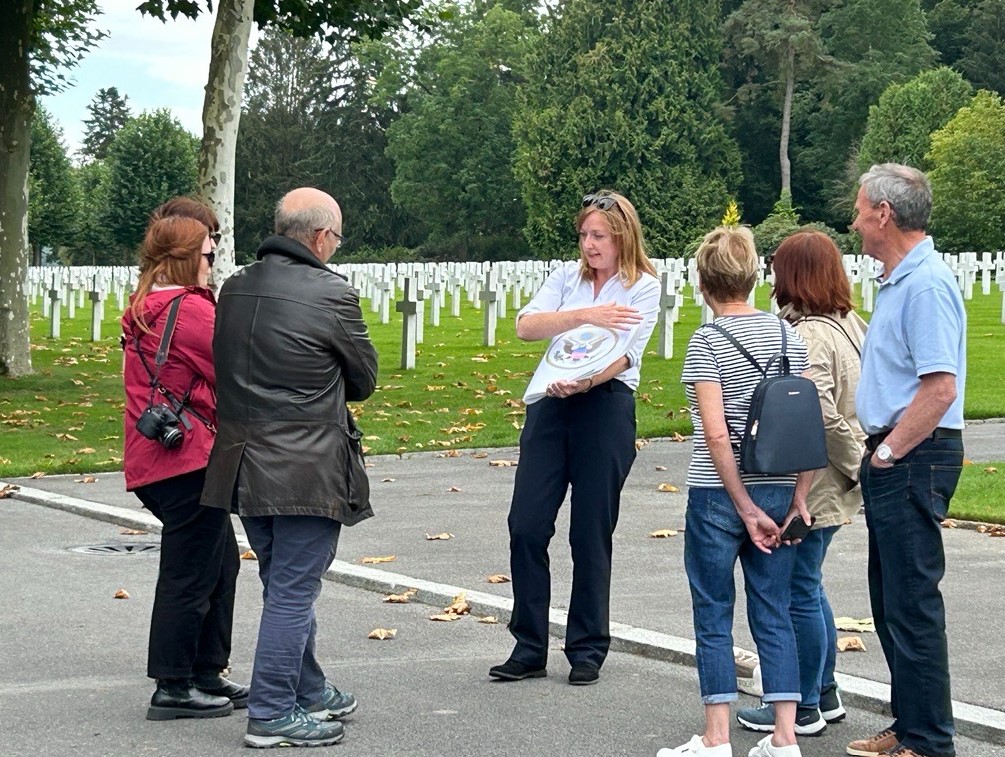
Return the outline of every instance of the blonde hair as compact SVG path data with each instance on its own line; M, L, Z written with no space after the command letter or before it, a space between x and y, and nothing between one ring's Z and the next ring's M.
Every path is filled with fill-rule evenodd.
M143 313L144 300L154 285L197 286L203 244L209 232L205 224L193 218L178 216L168 216L152 221L149 226L139 255L140 272L137 289L130 305L130 312L142 331L150 332Z
M595 204L584 206L576 216L576 228L578 233L589 214L600 213L610 228L618 250L618 274L626 288L633 286L644 272L656 277L656 272L646 253L642 227L636 209L626 197L612 191L602 190L594 196L613 198L614 204L606 210ZM593 281L595 274L580 250L580 274L583 279Z
M746 299L757 281L759 264L752 231L746 226L720 226L706 234L696 253L696 263L702 289L706 295L721 303L734 299Z

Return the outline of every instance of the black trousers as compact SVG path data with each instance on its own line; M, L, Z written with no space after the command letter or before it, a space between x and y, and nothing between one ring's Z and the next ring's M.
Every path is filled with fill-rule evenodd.
M241 562L229 510L201 506L199 502L205 479L205 468L138 488L135 493L140 500L163 524L159 570L151 621L147 673L150 678L189 678L198 673L220 671L229 666L236 583Z
M635 458L635 399L629 387L614 379L585 393L566 398L544 398L530 405L520 442L520 457L509 518L512 586L515 606L509 628L517 643L510 658L531 666L545 665L548 651L548 621L551 593L548 547L555 530L557 514L571 484L570 541L574 566L565 651L569 663L602 666L610 646L609 607L613 533L619 516L620 494Z

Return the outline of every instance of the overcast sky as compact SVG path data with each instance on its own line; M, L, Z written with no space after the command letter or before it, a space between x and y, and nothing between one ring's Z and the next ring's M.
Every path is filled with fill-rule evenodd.
M87 105L99 89L115 86L127 98L133 113L165 107L171 110L185 128L201 137L201 115L209 62L213 17L205 14L193 21L181 17L164 23L140 14L135 8L139 0L99 0L103 12L94 25L110 33L71 73L72 85L59 94L42 98L42 103L64 130L64 140L72 155L80 145Z

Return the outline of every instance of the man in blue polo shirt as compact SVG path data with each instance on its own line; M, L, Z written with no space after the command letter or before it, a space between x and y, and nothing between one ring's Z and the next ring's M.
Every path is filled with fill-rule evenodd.
M861 377L857 392L857 415L868 437L868 451L860 472L869 536L869 581L872 610L891 676L892 726L877 735L850 743L846 752L859 757L871 757L887 751L900 757L951 757L955 755L944 603L939 587L945 568L941 526L962 470L963 401L966 369L966 314L954 276L925 232L932 204L931 187L923 173L906 165L877 164L861 177L852 228L861 236L863 251L883 264L875 307L863 349Z

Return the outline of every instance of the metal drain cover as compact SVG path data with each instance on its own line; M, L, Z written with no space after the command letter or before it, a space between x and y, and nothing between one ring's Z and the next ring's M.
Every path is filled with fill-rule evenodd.
M160 542L111 542L102 544L74 546L67 549L73 552L95 555L120 555L160 553Z

